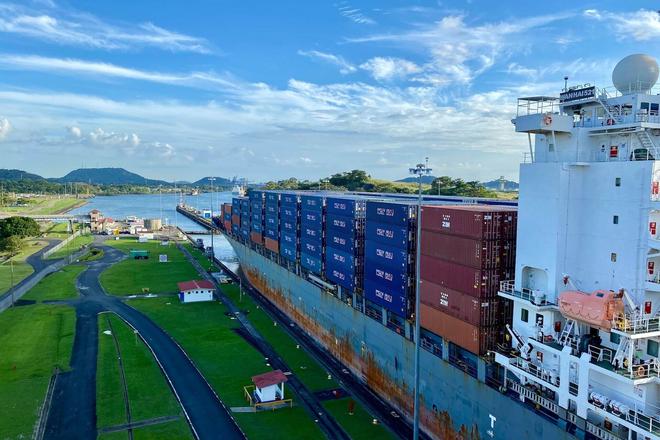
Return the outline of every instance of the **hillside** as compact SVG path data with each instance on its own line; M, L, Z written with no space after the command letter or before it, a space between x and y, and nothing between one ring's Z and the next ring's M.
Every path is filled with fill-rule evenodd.
M51 180L58 182L75 182L90 183L100 185L143 185L147 186L166 185L171 185L167 182L159 180L148 179L138 174L130 172L122 168L85 168L73 170L63 177Z
M207 176L209 177L204 177L196 181L191 184L193 186L228 186L232 185L231 180L222 177L214 176ZM214 181L208 180L212 178L216 179Z
M503 190L500 186L500 179L490 181L482 183L486 188L495 190L500 191L500 190L507 191L518 191L519 187L518 183L514 181L507 180L503 180L504 186Z
M418 183L418 177L412 176L410 176L405 178L397 180L396 182L409 183ZM430 175L426 175L428 176L422 176L422 183L424 184L428 184L430 185L436 178L437 177Z
M11 181L18 180L46 180L41 176L26 172L26 171L14 169L0 169L0 180L7 180Z

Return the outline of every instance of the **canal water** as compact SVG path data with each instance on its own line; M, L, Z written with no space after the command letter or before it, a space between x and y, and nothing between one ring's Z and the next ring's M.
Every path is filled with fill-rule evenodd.
M185 231L206 231L203 227L179 213L175 209L180 200L180 194L165 194L131 195L101 196L93 197L86 205L69 212L73 214L85 214L94 209L98 209L104 216L119 219L123 219L129 216L135 216L139 218L155 218L162 219L163 224L178 226ZM188 205L200 209L212 209L215 215L219 215L221 203L231 203L232 192L215 192L213 193L201 193L195 196L185 195L182 200ZM222 234L217 234L212 237L216 257L225 263L233 270L237 265L238 261L231 247ZM195 238L204 239L205 246L211 246L211 234L195 235Z

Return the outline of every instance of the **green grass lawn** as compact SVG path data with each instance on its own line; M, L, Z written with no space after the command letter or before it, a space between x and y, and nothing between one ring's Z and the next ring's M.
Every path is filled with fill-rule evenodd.
M80 265L69 265L45 277L25 295L21 299L40 301L53 300L61 300L75 298L79 295L76 288L76 278L87 267Z
M174 293L178 291L177 282L198 279L199 275L194 268L185 258L181 251L172 243L168 246L161 246L160 241L150 241L146 243L138 243L136 239L123 239L121 240L107 240L107 244L128 253L130 249L144 249L149 251L150 256L149 260L141 260L127 259L114 265L102 273L100 281L108 293L118 295L126 295L142 293L142 288L148 288L151 293ZM165 263L159 263L159 254L167 254L169 262Z
M132 432L135 440L176 440L188 438L192 438L189 427L183 415L181 419L155 425L151 425L136 429Z
M397 438L381 424L374 425L371 421L375 418L367 412L363 407L356 402L351 416L348 411L348 407L350 398L343 398L341 399L331 400L323 402L323 405L326 409L344 429L349 435L354 440L387 439Z
M57 259L66 257L71 254L79 251L82 246L91 244L93 241L93 236L90 234L84 234L76 237L71 241L55 252L53 254L49 255L48 259Z
M133 422L164 416L182 415L182 411L150 351L140 338L136 337L132 329L114 314L101 314L99 318L99 354L97 366L97 425L101 428L121 424L127 422L117 353L113 337L102 332L110 329L109 322L118 341L125 373L132 418ZM176 438L192 438L191 434L184 422L187 435Z
M211 273L212 272L220 271L215 265L211 263L208 257L198 248L194 246L190 242L186 241L183 245L200 264L204 269L210 269Z
M55 366L68 370L75 329L75 314L72 308L66 306L44 305L33 305L8 309L0 314L0 402L2 402L2 415L0 419L0 439L9 439L30 438L43 402L49 381Z
M285 361L290 368L311 391L318 391L336 388L338 385L336 381L328 378L328 372L317 363L303 348L299 348L294 339L280 326L274 326L273 321L263 309L259 308L249 295L244 294L239 303L239 286L231 284L221 286L223 291L241 310L249 310L248 318L253 325Z
M251 385L251 376L272 370L262 355L247 342L233 331L239 324L225 315L226 310L225 306L217 302L182 304L177 299L159 298L129 300L128 304L146 314L171 335L185 350L223 401L227 407L247 406L244 396L243 386ZM302 407L293 407L272 412L246 413L233 414L249 439L305 438L314 439L322 438L322 433Z
M81 199L77 199L72 197L60 198L56 196L45 196L47 197L42 197L31 199L27 206L13 207L11 206L1 207L0 212L19 215L22 214L40 214L45 215L50 214L54 214L68 211L78 206L81 206L87 202Z
M13 264L13 279L14 285L18 283L30 275L34 272L33 268L26 261L27 257L42 249L48 244L46 241L37 239L26 240L25 248L18 254L10 259ZM5 260L0 265L0 294L5 293L12 286L12 265L9 260Z
M65 239L70 233L68 229L68 222L63 222L59 223L49 223L42 229L45 236L49 238L54 238Z

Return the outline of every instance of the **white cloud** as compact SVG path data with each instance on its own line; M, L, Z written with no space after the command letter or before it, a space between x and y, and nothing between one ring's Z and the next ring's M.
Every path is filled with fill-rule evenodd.
M334 65L338 67L341 74L345 74L354 73L357 69L356 67L347 61L343 57L336 55L327 53L314 50L304 51L299 49L298 53L299 55L308 57L318 59L323 61Z
M5 139L12 127L8 119L3 117L0 117L0 140L1 140Z
M358 24L364 24L371 25L376 24L376 21L362 13L362 12L359 8L355 8L349 5L347 1L342 1L337 5L340 13L343 16Z
M123 133L107 132L101 128L97 128L90 132L85 139L89 141L92 145L120 147L131 150L139 146L140 144L140 140L136 133L131 133L125 134Z
M411 74L420 72L421 68L414 63L404 59L388 57L375 57L370 59L366 62L360 65L361 69L369 71L374 78L378 80L391 80L397 78L403 78Z
M82 131L80 127L75 126L71 126L66 128L70 136L75 139L80 139L82 136Z
M448 15L430 25L418 25L414 29L401 33L378 34L360 38L347 39L351 43L388 43L416 50L424 49L429 61L420 66L421 72L412 78L414 81L438 87L454 84L470 84L477 76L491 68L499 59L508 57L513 52L524 49L530 42L531 31L569 17L569 13L523 18L513 20L475 25L467 24L465 15Z
M541 67L534 67L524 66L518 63L513 62L508 65L506 72L510 74L525 77L530 80L539 81L554 76L556 80L561 80L564 76L568 76L570 80L582 80L590 82L595 80L602 81L601 86L609 86L609 72L611 72L614 62L608 58L602 58L595 60L580 58L571 61L557 62L544 65Z
M70 45L110 50L139 48L148 46L170 51L183 52L211 53L210 44L204 39L183 34L161 28L151 23L144 23L137 25L120 24L120 25L107 23L90 14L68 9L47 3L42 3L41 8L31 8L10 4L0 4L0 32L4 32L51 42L63 45Z
M649 41L660 37L660 12L642 9L632 12L618 12L600 11L596 9L587 9L583 13L586 18L607 22L611 26L619 39L632 39L636 41Z

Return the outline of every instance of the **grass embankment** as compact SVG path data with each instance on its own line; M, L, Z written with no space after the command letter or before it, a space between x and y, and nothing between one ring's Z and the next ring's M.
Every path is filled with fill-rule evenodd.
M0 419L0 438L7 439L30 438L32 434L54 368L68 369L75 329L75 314L72 308L66 306L44 305L32 305L8 309L0 314L0 402L2 402L2 415Z
M93 236L90 234L84 234L76 237L68 243L63 246L55 252L48 256L48 259L57 259L64 258L80 250L83 246L87 246L93 242Z
M168 427L157 425L141 428L138 438L162 438L162 434L169 435L173 438L192 438L181 409L151 353L141 339L137 338L130 327L114 314L101 314L99 318L99 350L97 366L97 424L99 429L128 423L117 351L112 334L103 333L111 330L117 340L123 364L132 422L167 416L178 416L182 419L166 423ZM127 432L107 434L103 438L127 438ZM171 428L176 434L168 433Z
M0 213L20 215L43 215L63 213L83 205L88 202L86 200L69 197L61 198L54 196L50 197L47 196L29 199L25 199L26 206L8 206L0 207Z
M159 298L129 300L128 304L144 313L169 333L185 350L228 408L248 406L243 393L243 387L251 384L251 376L272 370L263 356L251 345L234 331L239 327L238 322L226 315L227 309L223 304L217 302L182 304L177 299ZM249 439L307 438L312 439L322 438L322 433L302 407L294 407L256 413L237 413L233 414Z
M300 348L293 338L281 326L274 326L273 321L263 309L259 307L249 295L243 295L239 298L239 287L233 284L222 286L223 292L236 304L243 310L249 310L248 318L253 325L260 333L274 348L291 369L293 373L297 375L307 388L314 392L336 388L338 385L334 379L328 379L328 372L317 363L304 349ZM372 424L373 417L358 402L354 402L353 416L348 413L348 399L326 401L322 404L353 439L388 438L393 438L390 432L381 425Z
M183 245L200 264L203 268L212 271L210 272L215 272L220 271L215 265L211 263L208 257L198 248L192 245L190 242L186 241Z
M178 291L177 282L198 279L199 276L194 268L177 248L175 244L171 243L167 246L162 246L159 241L150 241L146 243L138 243L136 239L123 239L119 240L109 240L105 243L127 253L132 249L143 249L149 251L149 260L137 260L129 258L114 265L101 274L100 282L108 293L116 295L127 295L143 293L143 288L147 288L152 293L174 293ZM159 254L166 254L169 262L159 263Z
M70 235L69 224L68 222L62 222L60 223L47 223L42 229L44 235L48 238L65 239Z
M26 259L31 255L41 250L48 244L46 241L38 239L26 239L24 249L18 254L10 259L4 260L0 265L0 294L5 293L12 286L12 265L13 267L13 283L15 285L33 273L34 271L31 265L27 263Z
M82 265L69 265L45 277L26 294L21 298L27 300L34 300L38 302L52 300L62 300L74 298L78 297L78 292L76 288L76 280L80 273L87 268Z

